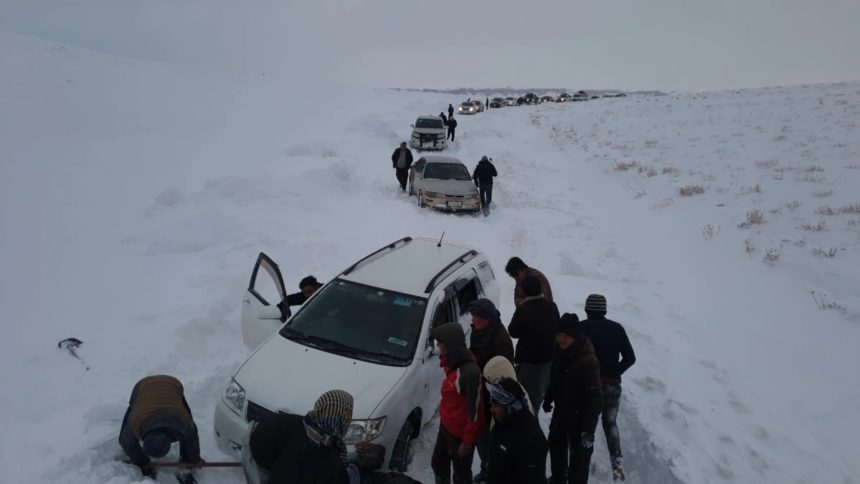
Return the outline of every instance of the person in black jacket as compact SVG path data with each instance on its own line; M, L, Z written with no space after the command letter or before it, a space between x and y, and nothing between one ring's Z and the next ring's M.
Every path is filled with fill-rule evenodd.
M180 462L191 464L201 463L198 432L189 407L184 397L184 390L180 380L168 375L156 375L143 378L134 386L129 401L129 406L124 416L118 441L133 465L139 466L143 475L155 479L156 475L155 467L151 463L151 458L161 458L169 452L173 442L180 442ZM192 484L197 481L191 472L185 472L176 477L184 484Z
M485 101L485 109L489 110L489 98L487 97Z
M408 148L406 142L402 142L399 148L395 149L391 157L393 167L396 171L396 175L397 179L400 184L402 191L405 191L407 186L408 176L413 160L412 152Z
M448 122L448 118L445 116L444 112L440 112L440 115L439 115L443 122L443 126L447 126Z
M524 391L517 381L504 377L497 384L486 383L491 405L491 413L495 422L492 432L490 459L487 484L546 484L546 470L547 442L537 418L529 409Z
M286 300L288 306L296 306L304 304L323 284L318 281L312 274L302 279L299 284L300 292L287 295Z
M620 403L621 389L621 375L635 363L636 359L634 351L625 330L619 323L605 318L607 310L606 298L598 293L587 296L585 308L588 318L581 323L582 332L587 335L593 344L601 367L601 378L604 401L601 418L615 480L624 480L623 461L620 443L620 436L616 421Z
M454 111L453 105L449 103L448 110L448 118L451 119L449 118L453 117Z
M603 403L600 380L600 366L591 343L580 331L578 317L574 314L564 314L560 319L558 332L556 336L557 349L552 363L550 382L542 407L547 412L553 411L548 439L552 476L550 484L587 484L590 462L593 451L594 433Z
M447 123L448 132L447 134L447 138L454 142L456 128L457 126L457 121L454 119L453 114L449 116Z
M489 207L492 200L493 178L498 175L496 169L488 157L485 154L481 159L474 170L472 176L474 183L479 189L482 207Z
M558 329L560 314L555 303L546 299L541 293L541 281L536 277L527 275L522 284L526 297L516 310L508 327L509 336L518 339L514 361L516 363L517 379L523 386L532 402L540 402L545 394L549 381L556 333Z
M303 416L284 413L270 414L253 426L247 446L243 446L243 467L248 484L358 484L360 477L357 467L346 460L346 449L343 438L352 419L353 397L343 390L332 390L321 395L310 412Z

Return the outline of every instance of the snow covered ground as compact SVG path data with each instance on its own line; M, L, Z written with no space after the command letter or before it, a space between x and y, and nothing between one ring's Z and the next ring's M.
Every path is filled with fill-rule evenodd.
M580 313L587 293L605 293L612 317L627 327L639 360L625 377L620 426L630 482L859 483L854 435L860 423L860 354L860 83L596 100L591 102L502 109L459 119L458 139L451 151L472 168L483 153L492 156L500 173L490 218L442 214L420 209L398 190L388 157L418 114L436 113L459 100L446 95L351 88L342 84L233 75L104 54L25 36L0 33L0 260L0 428L0 477L8 483L53 482L110 483L142 482L136 470L117 462L117 433L131 387L143 375L168 372L183 380L199 428L204 458L222 460L212 434L212 412L230 374L247 354L239 329L239 302L256 254L263 250L278 261L291 288L309 272L325 281L359 257L403 235L439 237L479 247L489 255L498 272L514 254L548 274L561 311ZM431 483L429 460L435 428L421 435L410 474ZM604 440L598 435L592 482L611 482ZM90 372L55 345L69 335L80 338ZM240 471L215 469L202 471L200 483L242 483ZM513 312L512 281L504 278L502 314L506 322Z

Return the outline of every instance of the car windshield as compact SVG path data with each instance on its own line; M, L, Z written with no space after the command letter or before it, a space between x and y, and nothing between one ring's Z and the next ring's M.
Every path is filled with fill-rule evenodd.
M419 337L427 299L372 287L348 281L337 279L324 288L300 310L280 332L282 337L328 352L393 366L403 366L412 360Z
M440 179L467 180L471 180L471 177L464 165L457 163L431 163L426 166L424 178Z
M461 104L461 107L472 107L473 105L473 103L471 102L465 102Z
M420 118L416 121L415 128L426 128L443 129L444 127L441 119L437 118Z

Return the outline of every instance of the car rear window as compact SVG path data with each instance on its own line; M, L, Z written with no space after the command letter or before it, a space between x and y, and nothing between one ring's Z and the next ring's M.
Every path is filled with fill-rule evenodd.
M456 163L431 163L425 168L424 178L463 180L471 180L470 174L464 165Z

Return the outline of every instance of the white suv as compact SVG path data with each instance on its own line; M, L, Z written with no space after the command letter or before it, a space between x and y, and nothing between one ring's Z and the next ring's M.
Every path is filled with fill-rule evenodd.
M255 349L232 377L216 406L214 428L219 447L226 452L239 452L251 422L277 410L304 415L323 392L334 389L346 390L354 396L354 418L346 438L350 453L357 442L370 441L386 446L385 462L391 470L405 470L409 462L411 442L437 409L443 372L429 331L433 326L459 320L467 334L471 331L468 304L481 296L498 304L499 287L487 257L471 247L428 239L404 237L360 259L318 290L292 317L262 296L258 288L273 282L282 301L286 293L279 267L262 252L254 267L242 308L242 332L245 345Z
M441 117L430 115L425 116L419 116L412 126L412 132L410 140L410 144L413 149L420 150L444 150L447 146L447 128Z

